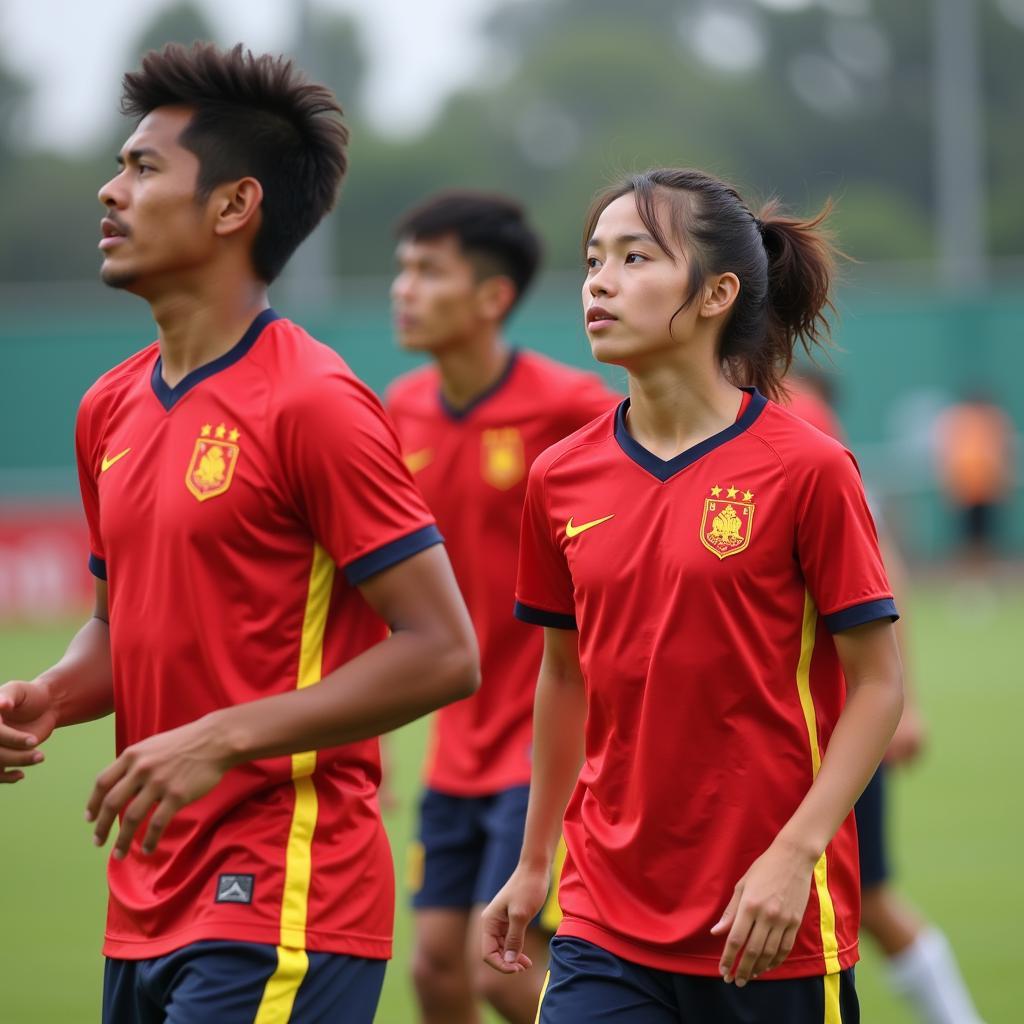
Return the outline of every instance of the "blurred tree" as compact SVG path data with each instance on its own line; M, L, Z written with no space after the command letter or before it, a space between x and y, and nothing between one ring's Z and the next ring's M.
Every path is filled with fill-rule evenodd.
M19 147L17 143L17 124L29 95L28 84L0 61L0 139L4 140L4 144L0 146L0 174L13 162Z
M362 93L368 67L365 44L357 21L350 16L318 7L313 9L311 46L313 59L308 71L318 80L329 86L338 98L348 121L360 120Z
M533 0L506 0L483 25L487 72L451 96L431 126L416 138L398 141L379 137L362 117L361 94L368 64L357 23L313 5L310 70L336 90L352 127L351 166L338 213L325 225L334 266L349 274L377 273L391 264L391 225L406 206L443 186L469 186L505 190L526 202L546 239L550 266L577 266L582 215L595 188L650 164L693 164L734 179L754 201L776 191L797 211L812 211L829 194L839 200L835 220L843 248L864 261L930 258L933 254L934 185L932 123L930 0L821 0L790 10L752 0ZM92 275L95 212L90 201L125 133L120 123L104 150L104 161L20 155L12 145L0 146L1 277ZM1024 210L1017 181L1024 158L1024 134L1019 127L1024 91L1019 55L1024 31L1024 0L981 0L990 247L995 255L1024 255ZM134 43L125 66L133 66L146 47L212 36L197 5L180 2L159 14ZM0 68L0 127L6 140L24 88Z
M157 50L171 42L189 45L196 41L214 40L215 36L209 21L198 4L190 0L179 1L160 10L149 24L143 29L130 48L126 68L136 67L143 54L151 50Z

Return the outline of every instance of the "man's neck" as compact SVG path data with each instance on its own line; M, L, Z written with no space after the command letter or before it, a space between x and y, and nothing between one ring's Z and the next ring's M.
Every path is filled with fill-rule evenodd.
M213 299L207 294L180 293L151 301L152 314L158 325L163 379L168 386L173 388L190 373L230 351L243 336L258 314L268 306L267 290L263 282L252 282L246 287L227 290Z
M506 370L511 354L509 347L499 333L489 337L462 345L450 347L437 353L435 357L441 377L441 392L446 402L454 408L464 408L495 384Z

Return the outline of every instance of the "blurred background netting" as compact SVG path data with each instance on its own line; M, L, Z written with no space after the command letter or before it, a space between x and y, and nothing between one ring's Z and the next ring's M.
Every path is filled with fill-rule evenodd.
M463 186L507 192L523 200L546 241L546 272L510 325L510 339L582 366L591 362L579 310L581 221L592 193L611 180L651 165L692 165L729 177L752 201L779 195L792 210L810 214L834 198L833 229L849 257L838 291L834 358L824 369L877 510L913 568L908 600L913 673L931 726L930 756L897 786L893 823L900 883L949 933L979 1004L990 1021L1018 1019L1023 993L1012 931L1019 826L1017 722L1024 716L1020 635L1024 612L1024 279L1024 128L1024 0L441 0L415 5L395 0L96 2L0 0L0 678L34 673L57 657L91 593L73 457L73 423L79 397L100 373L156 337L146 306L97 283L98 190L129 127L118 115L119 75L154 45L203 39L289 54L336 90L352 125L351 166L338 209L304 246L271 294L276 308L334 347L377 390L413 364L393 344L387 293L393 261L392 223L409 205L441 187ZM10 948L0 960L0 1020L11 1023L96 1020L103 896L102 863L79 820L86 784L110 757L110 730L103 724L55 738L47 765L0 797L0 874L9 890L1 911ZM399 806L388 817L399 865L413 810L423 727L413 726L394 745ZM407 978L408 918L400 895L398 959L390 969L380 1021L413 1020ZM911 1019L873 979L871 958L860 975L867 1021L897 1024Z

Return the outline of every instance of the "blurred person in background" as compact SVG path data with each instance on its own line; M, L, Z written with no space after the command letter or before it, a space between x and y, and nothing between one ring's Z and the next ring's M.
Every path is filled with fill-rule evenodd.
M452 190L432 197L404 215L397 226L397 273L391 288L395 328L402 349L430 356L430 363L393 383L385 404L397 427L405 457L441 529L476 631L482 659L482 686L476 695L445 708L433 718L419 819L419 839L409 854L416 937L412 972L423 1020L429 1024L469 1024L480 1020L478 1000L485 1000L510 1023L533 1024L543 973L502 977L479 962L479 915L515 868L522 842L531 766L533 693L541 656L541 636L512 616L520 523L529 467L540 452L614 405L618 398L596 377L511 345L505 334L506 321L529 287L541 261L541 244L518 203L504 196ZM528 954L541 962L560 914L553 896L526 936Z
M905 998L923 1024L982 1024L945 934L908 905L891 884L886 823L887 768L911 765L920 755L926 742L927 732L908 665L906 630L902 618L896 628L904 674L904 710L884 759L855 806L861 882L861 928L876 942L886 959L886 974L892 989ZM787 403L792 412L845 445L845 433L834 410L836 395L834 378L817 366L805 363L793 368L786 377ZM906 563L873 506L883 557L898 605L904 609L907 580Z
M628 370L630 396L616 408L545 452L531 469L523 520L516 613L544 628L544 654L536 692L534 768L523 851L513 876L484 912L483 958L498 971L516 973L533 966L522 950L522 927L540 907L560 828L567 848L559 895L564 917L550 950L550 971L537 1019L542 1024L600 1020L644 1024L714 1021L718 1024L857 1024L859 1013L852 969L858 955L859 890L853 805L880 761L902 710L901 670L892 624L897 615L857 468L850 452L773 401L796 345L825 345L834 254L821 220L790 217L770 203L756 215L733 187L698 170L662 169L642 173L601 194L589 208L583 235L587 270L581 294L593 357Z
M198 44L150 52L124 80L122 110L138 122L117 158L121 168L102 188L102 281L146 300L158 325L158 340L99 378L82 400L77 422L77 456L96 592L95 612L58 663L33 680L0 687L0 782L18 783L54 729L114 713L118 758L99 775L86 807L99 846L121 820L110 864L103 1016L106 1024L274 1024L338 1020L371 1024L392 942L394 885L391 854L375 796L380 773L376 736L475 689L478 669L474 635L436 527L401 459L398 442L378 400L335 353L269 308L267 289L298 246L333 205L346 165L347 130L332 92L306 80L287 59Z
M936 425L936 455L940 482L950 506L955 510L963 557L968 570L977 575L984 573L994 558L1001 510L1012 489L1014 464L1014 430L1010 419L985 390L976 388L940 415Z

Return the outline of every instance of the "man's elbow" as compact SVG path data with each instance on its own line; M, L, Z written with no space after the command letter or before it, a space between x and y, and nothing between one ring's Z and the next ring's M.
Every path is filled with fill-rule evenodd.
M481 683L481 674L479 654L475 637L471 633L453 639L446 647L436 663L438 671L438 694L441 704L446 704L469 697L476 693Z

